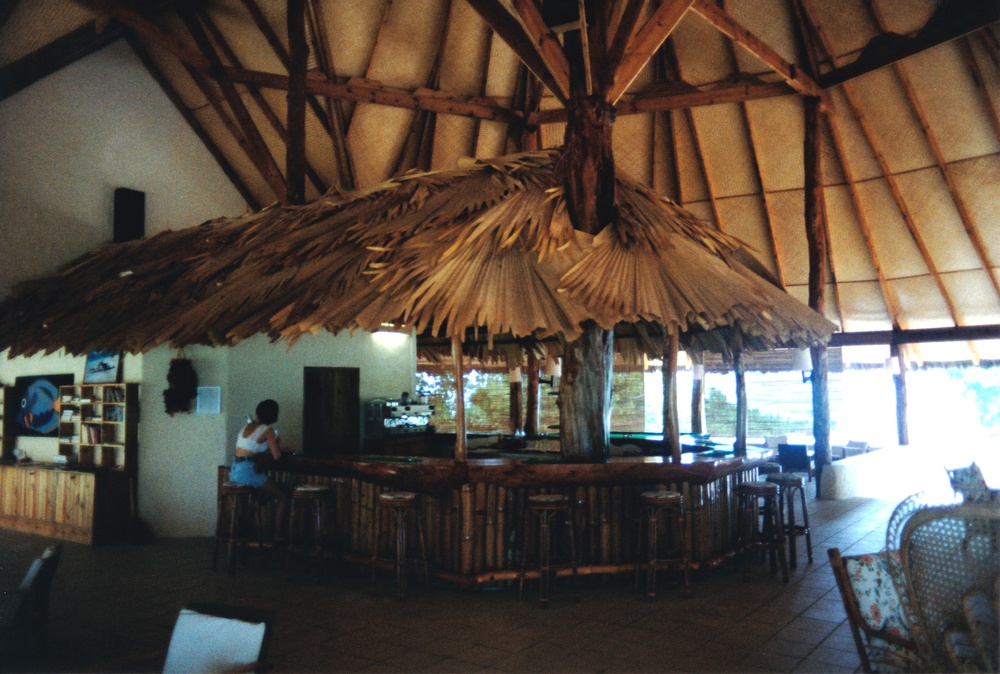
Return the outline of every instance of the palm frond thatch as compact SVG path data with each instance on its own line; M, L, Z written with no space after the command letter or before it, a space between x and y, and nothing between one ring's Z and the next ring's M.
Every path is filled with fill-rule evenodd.
M78 354L101 348L137 353L162 345L231 345L256 334L292 341L316 331L375 330L387 322L432 335L464 338L468 328L520 338L576 338L583 320L592 319L608 329L620 323L650 322L669 332L737 328L750 349L825 343L835 327L744 264L748 247L624 176L618 178L619 223L593 236L573 230L564 199L558 149L485 160L451 171L409 173L369 189L345 195L331 194L305 206L279 207L123 244L109 244L75 261L52 276L20 285L0 306L0 348L10 347L12 356L59 349Z

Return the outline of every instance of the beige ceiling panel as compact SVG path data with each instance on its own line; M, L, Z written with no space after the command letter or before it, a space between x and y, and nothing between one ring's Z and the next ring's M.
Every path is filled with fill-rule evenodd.
M828 116L824 116L821 126L821 140L820 144L821 162L821 174L824 185L839 185L846 184L847 180L840 162L839 153L831 129Z
M491 42L485 95L495 97L509 98L513 96L515 91L520 60L513 51L502 39L493 35Z
M863 281L846 283L841 281L838 285L838 299L843 312L841 327L842 331L848 332L889 330L893 328L892 319L880 286L877 282Z
M698 85L716 82L730 75L733 67L729 38L725 36L698 15L689 11L680 22L671 34L670 41L674 48L678 60L681 79L691 84Z
M1000 266L1000 155L992 155L948 165L948 169L956 185L959 194L969 212L977 233L982 240L989 259L993 265Z
M652 166L651 156L652 152L653 120L650 115L629 115L618 118L614 123L613 142L613 149L616 167L644 185L652 185Z
M566 123L559 123L555 124L546 124L540 126L541 144L541 148L550 148L559 147L564 144L565 131Z
M742 111L739 104L726 104L701 107L692 111L696 135L703 152L712 192L716 198L721 198L760 193L760 186L756 177L757 172Z
M476 120L452 115L440 115L436 116L431 165L431 170L449 170L457 168L459 159L469 157L475 153L475 142Z
M900 327L907 329L915 329L953 327L955 322L933 279L928 275L915 277L895 279L887 282L890 292L895 293L901 313L906 317L906 324Z
M844 85L850 87L862 110L868 111L865 115L875 151L883 156L891 172L896 173L934 165L934 159L921 128L900 81L893 68L881 68L859 77Z
M838 282L845 283L878 280L877 271L873 263L869 247L857 217L850 191L846 186L826 187L824 191L826 214L830 236L830 253Z
M901 66L912 81L915 93L920 105L947 162L1000 152L1000 142L990 120L990 112L984 104L957 43L953 41L923 52L903 61Z
M908 209L938 271L945 272L982 268L981 263L965 229L947 185L939 169L931 168L897 176L899 187Z
M25 57L58 38L63 36L92 21L97 16L81 3L58 0L25 0L18 3L13 12L0 30L0 66Z
M277 73L287 73L287 69L273 49L263 40L241 39L240 36L262 36L262 33L240 0L215 0L205 4L209 19L224 35L228 46L244 68ZM263 2L258 4L270 27L279 36L287 53L287 24L285 3L271 3ZM193 40L186 31L180 34L193 45Z
M224 156L228 159L230 164L243 183L259 204L264 205L275 203L277 197L263 178L259 171L255 170L252 163L247 159L247 155L213 111L209 109L201 109L193 113L203 129Z
M655 122L653 148L654 146L653 179L652 187L656 192L669 198L674 201L679 201L678 188L678 181L675 151L673 140L671 111L665 111L654 115Z
M955 303L957 312L963 325L1000 325L1000 300L986 273L981 270L967 271L942 274L942 280L947 290Z
M906 356L911 367L919 367L924 364L933 367L939 364L991 359L989 354L992 350L987 342L974 342L950 341L942 342L910 344L904 345L906 349Z
M694 140L691 129L689 111L675 111L671 113L679 176L680 199L684 204L709 199L709 193L705 183L701 160L701 155Z
M854 117L849 103L839 86L826 90L832 102L833 112L828 118L832 131L832 138L841 164L846 170L846 179L859 181L881 176L882 172L860 125Z
M477 12L466 2L451 3L449 20L439 78L441 89L462 95L471 96L484 94L484 77L491 48L489 39L490 34Z
M504 155L508 153L507 144L508 124L482 120L479 125L476 141L476 148L475 157L480 158L490 158Z
M354 162L355 187L360 188L369 187L391 177L398 157L406 138L415 113L411 110L363 103L356 108L347 137L347 146Z
M962 39L971 49L975 62L982 74L981 79L990 101L1000 101L1000 63L993 57L993 53L986 46L986 31L978 31ZM985 105L981 100L980 105Z
M446 36L442 31L447 22L447 11L448 3L444 0L425 0L421 2L394 2L389 11L388 19L379 37L369 78L390 86L408 89L415 89L433 84L427 80Z
M208 105L206 98L180 61L172 54L148 42L143 41L142 45L148 53L156 66L189 109L197 109Z
M834 294L835 290L832 284L826 286L825 292L826 300L823 314L829 320L839 326L841 325L841 319L838 309L837 304L834 300ZM786 287L786 292L802 304L808 306L809 294L808 285L795 285Z
M306 156L310 164L328 188L335 185L345 187L339 184L339 177L337 165L337 156L331 136L319 121L311 109L307 107L306 122ZM311 184L311 181L307 180L307 184Z
M768 220L763 201L760 196L737 197L719 200L717 204L725 231L749 244L754 250L755 257L774 274L778 277L778 270L775 263Z
M846 54L850 54L849 61L853 61L855 56L854 52L861 49L878 33L872 17L863 0L853 0L835 3L828 0L802 0L812 24L818 26L825 40L829 42L831 52L834 57L841 57Z
M897 0L874 0L873 4L882 24L888 30L903 35L918 31L924 26L935 10L939 3L934 0L908 0L904 3Z
M786 285L803 285L808 284L809 267L808 250L804 221L804 199L801 190L768 194L768 202L774 234L776 248Z
M761 180L766 191L801 189L804 181L803 171L804 120L801 99L797 94L756 101L746 102L746 109L757 159L760 167Z
M791 4L782 0L727 0L723 6L736 20L791 64L801 61L796 54L795 36L792 31L794 17L789 14L793 11ZM769 67L742 47L736 46L735 52L740 71L757 74L772 72Z
M389 0L374 0L370 2L358 2L354 0L325 0L317 4L325 18L333 65L336 74L341 77L365 77L372 50L380 27L383 11Z
M873 246L879 256L883 273L886 278L895 278L926 275L929 271L914 240L898 208L886 181L880 179L866 182L858 185L859 204L871 229L870 234Z
M693 202L687 202L683 204L684 208L696 216L710 223L714 223L714 218L711 203L707 201L697 201Z

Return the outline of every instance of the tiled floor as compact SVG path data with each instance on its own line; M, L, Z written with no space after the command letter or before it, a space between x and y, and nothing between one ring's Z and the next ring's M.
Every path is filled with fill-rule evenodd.
M270 661L275 672L454 672L477 671L530 672L851 672L859 663L825 551L832 546L847 552L878 551L884 544L885 526L894 503L868 499L810 502L815 562L805 564L804 543L800 543L800 563L786 586L759 564L750 582L744 582L734 563L693 575L693 598L683 599L675 587L664 586L652 603L631 590L631 577L587 578L575 603L562 586L544 611L528 595L519 602L516 586L466 592L434 581L429 593L413 582L408 600L398 603L387 583L373 597L365 572L345 568L323 580L286 580L277 561L240 567L234 578L209 570L212 542L208 539L161 540L150 544L91 547L66 543L51 599L49 646L43 654L27 662L0 662L4 671L157 671L163 660L138 657L165 648L179 608L193 600L258 606L273 610L276 615ZM0 573L19 575L48 540L0 531Z

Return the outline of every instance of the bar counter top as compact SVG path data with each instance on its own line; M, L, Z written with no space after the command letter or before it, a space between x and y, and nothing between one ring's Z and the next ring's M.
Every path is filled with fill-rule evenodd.
M284 457L273 469L295 473L356 478L398 488L425 493L444 493L468 484L485 483L508 487L544 486L605 485L674 482L706 484L733 473L757 467L773 457L773 450L750 448L744 458L718 450L694 454L684 453L679 464L661 456L631 456L613 457L602 463L565 462L557 453L526 453L478 458L475 451L470 452L470 457L465 463L445 458L373 455L333 458Z

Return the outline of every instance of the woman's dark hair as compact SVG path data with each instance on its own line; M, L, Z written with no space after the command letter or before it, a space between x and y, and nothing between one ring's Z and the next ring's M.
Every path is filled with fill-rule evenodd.
M271 399L267 399L259 403L256 409L256 417L260 423L268 425L272 424L277 420L278 416L279 407L277 402Z

